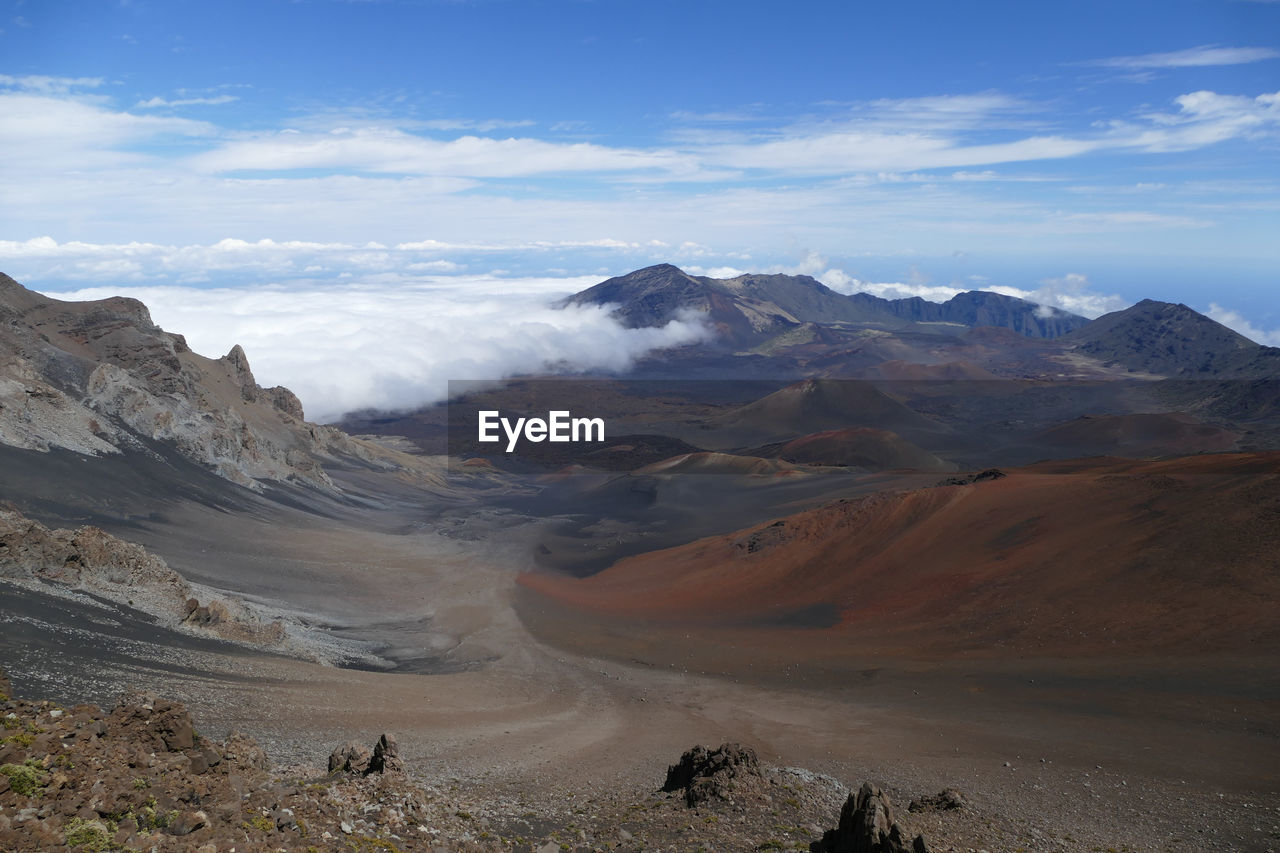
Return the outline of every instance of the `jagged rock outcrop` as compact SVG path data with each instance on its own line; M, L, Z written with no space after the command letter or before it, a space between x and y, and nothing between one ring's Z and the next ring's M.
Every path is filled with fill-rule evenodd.
M904 840L901 828L894 819L890 798L873 784L866 781L855 795L851 792L841 811L837 828L826 832L817 848L824 853L929 853L923 836L917 835L909 846Z
M238 344L222 358L210 359L192 352L183 337L156 327L141 301L119 297L87 302L64 302L35 293L0 273L0 444L44 452L57 447L91 456L127 452L156 453L156 441L238 484L257 489L263 481L292 481L332 491L336 488L321 466L323 462L345 456L392 468L383 455L336 429L307 423L299 399L285 387L263 388L257 384L244 351Z
M369 773L395 773L404 771L404 764L399 752L398 742L393 734L383 733L374 748L369 768Z
M341 773L352 773L364 775L394 773L404 772L404 762L400 755L397 739L391 734L383 733L372 751L352 741L335 748L328 758L328 771L330 775Z
M208 598L203 606L193 594L193 587L163 560L137 544L126 542L90 525L71 530L51 529L23 515L12 506L0 502L0 578L21 584L51 584L70 589L86 591L104 598L129 605L157 617L164 624L186 624L204 628L224 638L260 644L277 644L286 637L281 622L261 620L241 602Z
M367 773L371 757L370 749L357 744L353 741L348 741L347 743L335 748L331 753L328 760L328 772L332 774L342 772L363 774Z
M551 785L541 796L452 779L446 784L416 782L409 773L392 772L396 739L385 734L373 751L348 744L370 761L380 753L384 772L335 772L326 777L299 778L296 768L273 768L259 743L235 731L221 741L204 730L199 710L144 692L128 692L108 711L91 704L62 705L10 696L4 672L0 672L0 846L4 851L111 850L162 853L226 853L230 851L312 851L393 850L426 853L496 853L513 849L542 850L802 849L810 845L816 826L839 807L841 793L832 779L797 768L760 768L736 777L734 799L705 801L703 819L691 820L680 799L646 796L589 798L590 808L564 807L565 789Z
M665 792L683 792L688 806L693 807L711 798L729 799L737 781L750 777L762 778L758 758L754 750L736 743L725 743L712 751L700 745L685 752L678 763L669 767L664 785L661 790Z

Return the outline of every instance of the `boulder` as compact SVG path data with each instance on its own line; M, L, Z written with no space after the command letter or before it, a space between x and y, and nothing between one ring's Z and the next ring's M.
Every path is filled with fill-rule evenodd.
M367 773L390 773L403 772L404 768L403 761L399 754L398 745L395 735L383 733L374 749Z
M358 745L353 741L348 741L347 743L334 749L328 760L328 773L333 774L341 772L365 774L368 770L371 759L370 751L366 748Z
M669 767L666 780L661 790L665 792L684 791L687 806L693 807L711 798L728 799L735 780L745 777L762 778L757 755L751 748L735 743L725 743L712 751L700 745L684 753L678 763Z
M169 827L170 834L177 836L185 836L209 825L209 819L204 811L190 811L181 814Z
M923 837L918 835L909 847L904 840L901 828L894 819L890 798L871 782L865 782L856 794L850 793L841 811L837 828L826 832L816 848L824 853L929 853Z
M398 742L394 735L383 733L375 745L372 751L351 741L334 749L328 758L328 771L331 775L338 773L357 773L363 775L404 772L404 763L399 753Z

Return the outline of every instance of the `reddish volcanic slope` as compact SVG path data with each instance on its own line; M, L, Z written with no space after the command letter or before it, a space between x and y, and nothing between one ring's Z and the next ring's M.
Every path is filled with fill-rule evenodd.
M1101 459L1048 463L1012 471L1003 479L871 496L839 502L756 527L622 560L600 574L582 580L534 573L521 578L522 585L589 617L712 629L787 629L798 653L821 645L828 653L1017 654L1212 653L1230 650L1260 652L1280 646L1280 453L1206 455L1155 462Z

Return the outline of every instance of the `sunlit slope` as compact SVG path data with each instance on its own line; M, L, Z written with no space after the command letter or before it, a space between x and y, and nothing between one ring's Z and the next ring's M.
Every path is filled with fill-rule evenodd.
M1274 649L1280 637L1280 454L1207 455L1153 463L1107 459L1031 466L995 480L877 495L836 503L727 535L625 559L595 576L578 580L535 574L522 576L522 584L575 609L616 619L737 630L805 624L804 614L831 614L809 620L814 641L862 654L878 650L925 654L1034 652L1080 654Z

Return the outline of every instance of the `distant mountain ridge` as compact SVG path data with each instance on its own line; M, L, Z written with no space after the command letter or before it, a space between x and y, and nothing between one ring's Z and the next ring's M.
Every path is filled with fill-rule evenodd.
M670 264L659 264L606 280L566 299L565 305L616 305L614 316L631 328L662 325L690 311L704 314L723 339L740 346L752 346L807 323L827 325L853 325L908 331L920 324L933 324L923 331L942 332L938 325L954 325L956 333L975 326L1003 326L1031 338L1055 338L1087 325L1088 319L1013 297L982 291L965 292L942 304L916 298L890 300L863 293L847 295L836 292L810 276L747 274L728 279L693 276Z
M1234 378L1280 375L1280 349L1259 344L1184 305L1146 299L1126 309L1105 315L1063 337L1063 341L1075 349L1103 362L1118 363L1134 371L1181 378L1211 377Z
M863 293L852 294L849 298L911 322L940 323L957 323L968 327L986 326L1010 329L1030 338L1057 338L1090 323L1087 318L1017 298L986 291L968 291L956 295L946 302L938 303L917 297L889 300Z

